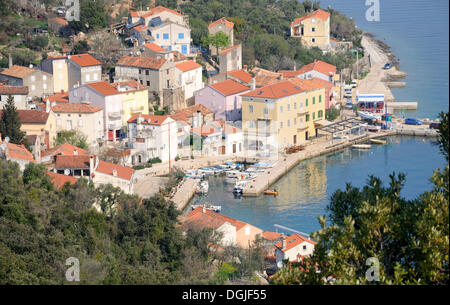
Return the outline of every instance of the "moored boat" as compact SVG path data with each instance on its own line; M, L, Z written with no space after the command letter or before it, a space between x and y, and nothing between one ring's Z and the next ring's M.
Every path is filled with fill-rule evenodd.
M276 195L274 196L278 195L278 191L274 190L265 190L264 193L266 195Z
M370 139L370 142L375 144L386 145L387 143L387 141L386 140L374 139Z
M367 144L356 144L352 145L352 148L357 149L370 149L371 147L371 145Z

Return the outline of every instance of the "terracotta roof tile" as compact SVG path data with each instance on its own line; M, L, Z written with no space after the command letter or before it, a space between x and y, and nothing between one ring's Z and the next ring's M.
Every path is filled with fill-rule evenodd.
M249 73L243 70L234 70L227 73L229 74L236 78L245 83L250 84L252 80L252 74Z
M6 154L8 158L12 159L30 161L28 162L33 162L35 161L33 156L32 153L27 150L23 144L22 145L18 145L8 142L6 145L7 150ZM2 142L0 138L0 140L0 145Z
M286 248L284 249L282 249L282 241L278 242L275 246L276 247L282 251L285 252L304 242L307 242L314 245L317 243L300 235L296 233L290 236L286 237Z
M250 88L239 83L231 79L228 79L228 80L221 82L209 85L209 86L222 94L222 95L227 96L237 94L246 91L250 90Z
M0 95L26 95L29 93L28 86L14 86L4 85L0 84Z
M209 126L200 126L202 127L197 127L191 128L191 131L195 134L203 136L208 136L215 133L218 133L219 131Z
M165 49L154 43L147 43L143 45L145 46L143 47L145 47L155 52L167 52L169 51Z
M56 155L56 157L55 168L60 169L89 169L90 167L90 155Z
M131 180L132 176L133 176L134 170L131 168L112 163L103 161L100 160L98 166L95 171L109 175L114 176L114 172L115 172L117 177L127 180Z
M6 69L1 72L0 73L0 74L17 78L23 78L37 71L36 69L26 67L17 65L14 65L10 68Z
M187 218L186 221L196 226L202 227L202 228L206 227L214 229L218 228L226 222L227 222L236 227L236 231L238 231L248 224L247 223L234 219L207 209L205 209L203 214L203 207L197 207L196 209L187 214Z
M314 17L321 19L325 21L330 17L330 13L320 9L317 10L305 16L297 18L291 23L291 26L299 25L301 22L307 19Z
M17 110L19 115L20 120L22 124L46 124L49 116L49 115L50 114L43 110Z
M75 55L71 55L69 58L69 59L77 64L82 67L101 65L102 65L102 62L101 62L91 55L89 54L79 54Z
M145 120L142 123L142 124L147 125L154 125L158 126L162 125L165 121L167 119L171 117L168 115L163 116L159 115L153 115L139 114L135 114L126 122L131 123L136 123L139 116Z
M148 87L142 84L141 84L135 80L127 80L125 81L112 83L111 85L115 88L120 92L128 92L137 91L146 90L149 88ZM125 90L122 89L127 89Z
M61 103L56 105L51 108L53 112L58 113L94 113L103 110L103 108L96 106L84 104L66 103Z
M301 72L294 70L279 70L278 73L280 73L285 78L292 78L297 77L300 73L301 75Z
M61 189L68 181L72 186L77 180L78 179L74 177L61 174L59 174L52 172L47 172L47 173L56 189Z
M234 25L234 23L230 21L229 21L224 17L210 23L208 26L208 28L211 28L215 26L220 24L224 24L227 27L231 29L233 29Z
M186 72L194 69L201 68L202 68L202 66L196 62L192 60L190 60L188 61L182 62L176 65L177 69L178 69L183 72Z
M331 76L331 75L336 73L337 69L336 66L327 63L319 60L318 60L304 66L298 70L299 74L301 74L309 72L314 70L323 74Z
M69 93L65 91L61 92L58 92L51 96L46 97L44 100L44 101L48 101L47 100L51 103L68 103L69 101Z
M120 92L111 84L105 81L99 81L101 82L89 83L85 85L95 90L105 96L114 95L120 94Z
M301 93L307 91L297 86L289 81L283 81L281 82L275 83L252 91L242 95L242 96L249 97L276 99L285 97Z
M316 89L328 87L332 86L332 83L319 79L320 78L308 79L293 78L288 80L290 82L296 86L306 91L316 90Z
M283 235L285 234L275 232L271 232L267 231L268 232L263 232L262 237L267 240L272 241L276 240L286 235Z
M162 6L158 6L151 9L141 16L144 18L150 17L151 16L155 14L162 13L160 12L167 11L173 13L177 15L181 16L183 15L171 9Z
M197 104L192 106L176 111L176 114L181 114L187 118L192 118L193 114L196 114L198 110L199 111L200 111L202 115L208 115L213 113L213 111L212 111L203 105L199 104Z
M164 59L158 59L154 58L140 57L125 56L121 58L120 59L116 65L119 66L130 66L140 68L144 68L157 70L161 68L161 66L167 61Z
M86 150L67 143L66 143L59 145L50 149L48 149L42 152L42 156L57 155L73 156L76 155L87 155L90 153Z

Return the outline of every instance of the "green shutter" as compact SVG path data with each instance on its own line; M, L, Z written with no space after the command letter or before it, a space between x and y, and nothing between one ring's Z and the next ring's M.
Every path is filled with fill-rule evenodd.
M321 103L321 102L322 98L321 100L322 95L319 95L319 103Z
M315 120L315 112L313 112L313 120Z
M308 99L306 99L306 108L308 105Z
M313 97L313 104L315 104L315 97Z
M308 114L306 114L306 122L310 121L309 120L310 115Z

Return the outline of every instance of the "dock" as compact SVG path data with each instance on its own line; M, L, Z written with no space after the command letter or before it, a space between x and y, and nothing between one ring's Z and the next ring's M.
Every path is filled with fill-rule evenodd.
M192 198L194 195L200 180L198 179L188 178L184 178L182 182L179 184L175 193L169 200L173 201L176 207L179 211L183 211L186 206Z
M417 110L418 108L418 102L387 102L386 104L388 109L399 110L405 109L406 110Z

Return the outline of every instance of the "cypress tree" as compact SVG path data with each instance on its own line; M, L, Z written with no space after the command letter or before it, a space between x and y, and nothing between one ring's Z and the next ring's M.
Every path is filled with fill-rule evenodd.
M17 144L21 144L25 143L25 132L21 131L21 124L18 112L14 102L14 98L10 95L7 100L6 104L4 105L1 117L0 124L0 131L2 138L9 137L11 143Z

